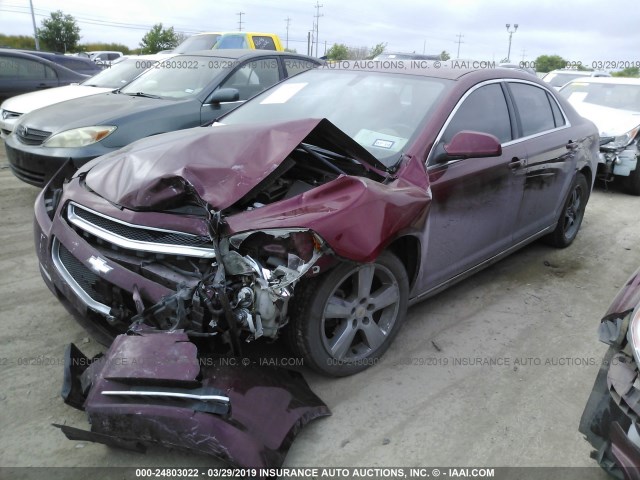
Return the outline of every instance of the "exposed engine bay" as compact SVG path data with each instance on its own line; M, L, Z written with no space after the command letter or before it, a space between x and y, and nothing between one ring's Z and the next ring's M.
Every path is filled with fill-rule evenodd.
M78 204L71 203L67 212L67 220L77 233L108 259L175 292L152 305L145 303L140 292L134 288L133 296L110 285L97 283L93 285L110 309L106 317L108 322L119 330L135 331L145 325L168 331L184 331L193 337L217 337L235 354L239 354L241 342L264 337L274 340L288 320L288 306L296 285L303 277L317 275L337 261L335 254L318 234L309 229L291 228L257 230L231 235L225 235L225 217L241 212L259 209L266 205L293 197L336 179L341 175L354 174L379 181L384 178L350 158L303 142L274 171L225 211L217 211L200 198L193 188L185 187L191 195L184 204L166 211L198 217L206 222L210 235L179 239L178 243L187 244L193 248L164 249L157 244L177 241L180 232L152 233L153 249L142 243L136 249L111 238L114 230L127 237L144 238L150 234L132 225L124 225Z

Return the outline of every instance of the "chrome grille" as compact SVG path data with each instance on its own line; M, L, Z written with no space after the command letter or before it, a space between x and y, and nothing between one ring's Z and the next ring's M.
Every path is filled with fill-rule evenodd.
M104 297L98 290L97 286L101 280L100 277L84 265L81 261L76 258L56 239L53 240L52 259L54 264L58 271L78 297L80 297L87 306L105 315L109 315L111 308L104 304L107 300Z
M68 221L74 226L91 234L105 241L126 249L173 255L179 255L206 258L215 258L215 252L211 241L208 237L161 229L130 224L125 222L108 217L70 202L67 213Z
M15 132L19 141L24 144L29 145L41 145L51 134L51 132L39 130L31 128L26 127L23 125L18 125Z

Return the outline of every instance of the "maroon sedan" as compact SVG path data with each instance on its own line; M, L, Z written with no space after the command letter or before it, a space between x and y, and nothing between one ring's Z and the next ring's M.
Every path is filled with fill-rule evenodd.
M63 185L64 167L36 199L35 239L42 275L49 288L83 323L109 335L150 326L160 330L180 330L219 351L238 355L246 341L284 336L308 366L327 375L344 376L363 370L384 353L403 323L408 306L432 295L541 237L560 248L569 246L577 235L593 183L598 150L598 131L543 82L511 69L468 70L410 69L408 63L391 70L365 69L339 64L305 72L276 85L210 126L147 138L86 164Z

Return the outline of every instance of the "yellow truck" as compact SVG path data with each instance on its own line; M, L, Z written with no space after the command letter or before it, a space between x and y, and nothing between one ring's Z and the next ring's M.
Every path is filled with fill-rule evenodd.
M199 50L218 49L256 49L263 50L284 51L280 40L277 35L270 33L246 32L206 32L191 36L174 49L173 53L188 53Z

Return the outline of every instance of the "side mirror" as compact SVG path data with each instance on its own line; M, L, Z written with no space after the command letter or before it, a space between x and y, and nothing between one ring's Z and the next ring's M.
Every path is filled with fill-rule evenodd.
M498 139L494 135L473 131L463 130L454 135L450 142L443 147L448 158L469 158L492 157L500 156L502 153L501 145Z
M239 91L234 88L222 88L215 91L210 97L207 103L210 103L214 105L217 105L224 102L232 102L239 101Z

